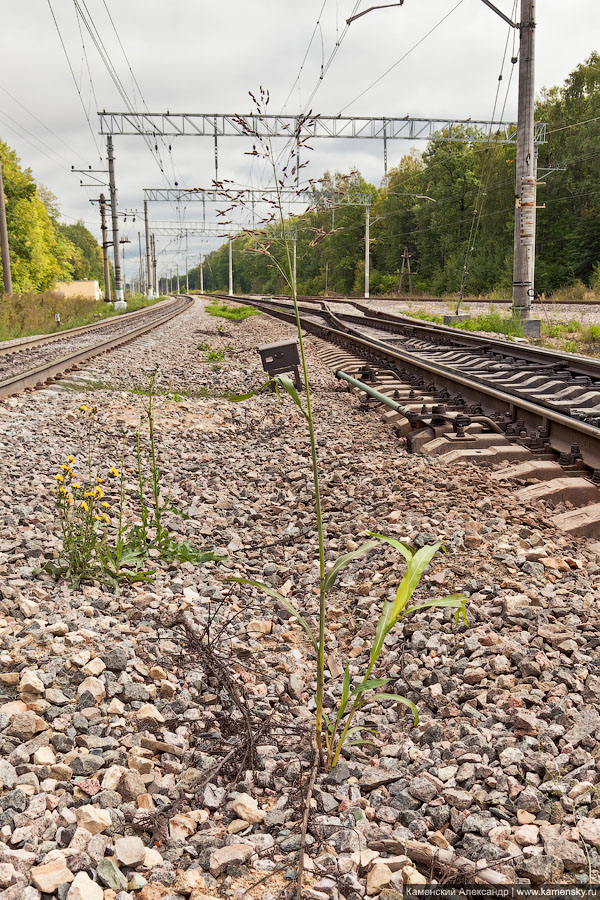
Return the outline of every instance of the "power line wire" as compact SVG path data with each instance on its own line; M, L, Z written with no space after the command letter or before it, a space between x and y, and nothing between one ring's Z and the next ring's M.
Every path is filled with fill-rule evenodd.
M429 37L439 27L450 17L459 6L461 6L464 0L459 0L453 8L447 13L425 34L385 71L367 87L343 107L338 114L341 115L350 106L367 93L390 73Z
M62 35L61 31L52 6L51 0L47 0L50 10L59 38L78 96L95 146L100 160L102 163L102 157L92 125L80 91Z

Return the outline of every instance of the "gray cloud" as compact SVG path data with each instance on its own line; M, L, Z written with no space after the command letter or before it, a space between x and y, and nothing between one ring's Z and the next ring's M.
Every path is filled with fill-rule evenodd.
M318 84L312 110L329 116L342 110L353 115L397 115L490 118L508 27L479 0L466 0L396 68L356 102L350 102L405 53L454 7L458 0L406 0L402 8L375 11L352 24L322 82L318 79L354 6L354 0L328 0L301 74L295 83L322 1L248 0L172 0L168 4L154 0L106 1L150 111L249 112L248 91L263 85L271 90L273 112L279 112L294 84L287 112L298 113ZM10 3L9 24L0 35L1 84L67 143L69 150L0 90L0 137L9 143L39 180L58 196L65 221L82 218L99 238L98 212L88 201L99 191L79 188L79 177L69 173L70 164L99 166L98 156L46 0ZM537 87L557 85L595 48L594 36L600 33L600 8L597 0L578 0L567 8L562 0L545 0L538 4L537 53ZM155 161L139 137L115 138L119 199L121 207L141 208L143 188L166 184ZM307 174L318 178L325 169L347 171L355 165L369 181L378 184L383 174L383 148L379 142L321 141L315 143ZM174 169L181 186L209 186L214 175L212 142L203 138L173 139L171 152L161 147L166 172L172 181ZM66 0L51 0L94 132L99 129L74 6ZM265 181L260 167L244 154L245 141L223 138L219 148L220 175L257 186ZM87 5L129 96L141 107L130 73L109 20L103 0L88 0ZM84 34L96 98L100 108L123 111L124 105L89 38ZM220 243L189 238L187 242L160 241L164 269L205 252ZM389 167L412 149L408 142L389 143ZM175 209L158 203L150 210L155 220L176 219ZM506 107L506 119L516 116L516 71ZM137 245L138 223L126 223L125 231L134 244L127 246L127 258ZM192 222L200 219L200 204L190 204L179 213ZM496 0L503 12L512 13L513 0ZM104 156L102 138L95 137Z

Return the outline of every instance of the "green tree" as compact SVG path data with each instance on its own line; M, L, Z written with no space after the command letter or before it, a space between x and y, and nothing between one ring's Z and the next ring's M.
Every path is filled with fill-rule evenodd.
M39 190L29 169L22 169L15 153L7 145L0 141L0 151L6 200L7 224L14 292L33 291L43 291L52 287L58 279L71 277L72 268L67 258L72 246L68 240L59 233L54 215L49 212L46 203L50 203L50 194L43 189Z
M77 223L68 225L62 224L58 226L59 232L72 246L72 250L69 255L68 261L72 269L72 276L74 280L97 280L102 286L104 281L102 249L92 234L80 219Z

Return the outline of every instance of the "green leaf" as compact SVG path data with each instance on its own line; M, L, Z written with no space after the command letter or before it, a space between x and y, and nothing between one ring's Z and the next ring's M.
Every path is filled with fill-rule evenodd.
M456 610L460 613L461 608L464 608L467 598L463 593L459 593L443 598L439 598L419 603L409 607L404 610L404 616L412 612L433 607L444 607L459 608Z
M225 581L250 585L266 593L275 599L285 607L298 621L304 629L310 640L315 651L319 653L318 643L309 624L295 607L280 593L276 590L262 583L250 579L235 577L228 577Z
M366 739L361 739L359 740L345 741L345 745L350 746L373 745L375 745L373 741Z
M370 662L373 666L377 660L381 652L385 638L389 630L388 625L391 617L392 609L392 604L388 601L384 601L381 614L376 628L376 632L370 655Z
M335 584L338 574L355 559L365 555L377 546L377 541L370 541L365 543L355 550L348 553L338 558L327 572L325 576L324 585L324 591L329 591Z
M322 716L328 730L331 734L333 732L333 728L330 720L325 710L323 708L322 711Z
M348 729L347 734L346 732L346 737L348 737L352 734L363 731L366 731L373 734L377 734L377 729L369 728L360 725L358 726L354 726Z
M441 543L431 544L418 549L408 564L406 572L397 590L393 606L391 621L389 628L393 627L395 623L417 587L424 572L428 566L436 552L441 548Z
M416 551L416 549L410 545L392 538L373 532L366 532L381 541L390 545L399 551L404 557L407 562L410 562Z
M365 691L377 688L388 683L392 679L388 678L378 678L374 679L370 679L362 682L354 688L351 693L351 696L358 695Z
M348 659L346 663L343 682L341 699L336 721L339 722L345 711L348 702L350 689L350 676Z
M263 384L257 388L249 392L241 394L227 394L226 399L232 402L242 402L251 398L266 388L271 382L270 378Z
M277 375L274 379L276 387L282 387L290 396L295 404L306 419L308 419L308 415L304 408L303 408L299 394L291 379L286 375Z
M406 706L410 709L413 714L415 727L418 723L419 719L419 714L418 709L414 703L407 698L397 694L391 693L379 693L370 698L369 697L369 702L383 700L391 700Z

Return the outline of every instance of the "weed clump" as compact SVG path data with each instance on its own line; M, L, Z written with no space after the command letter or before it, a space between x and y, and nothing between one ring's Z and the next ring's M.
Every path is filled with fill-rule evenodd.
M164 520L168 512L187 519L187 515L176 507L163 489L156 447L154 418L155 378L154 372L147 381L143 414L136 434L137 492L138 522L125 522L125 435L122 443L120 468L111 467L105 475L93 466L94 440L97 430L97 409L84 404L80 407L87 429L87 456L85 477L76 475L76 457L69 455L54 478L56 483L55 507L62 534L62 552L57 563L47 563L44 569L56 577L67 577L76 587L84 580L98 581L111 587L118 593L122 583L153 581L154 570L146 568L148 559L153 556L168 561L199 565L211 560L217 561L223 557L210 550L197 549L187 541L176 538ZM148 425L148 441L142 442L142 424ZM118 492L113 486L119 484Z
M259 310L249 305L231 306L225 303L218 303L216 301L206 306L205 311L211 316L223 318L236 322L241 322L254 315L260 314Z

